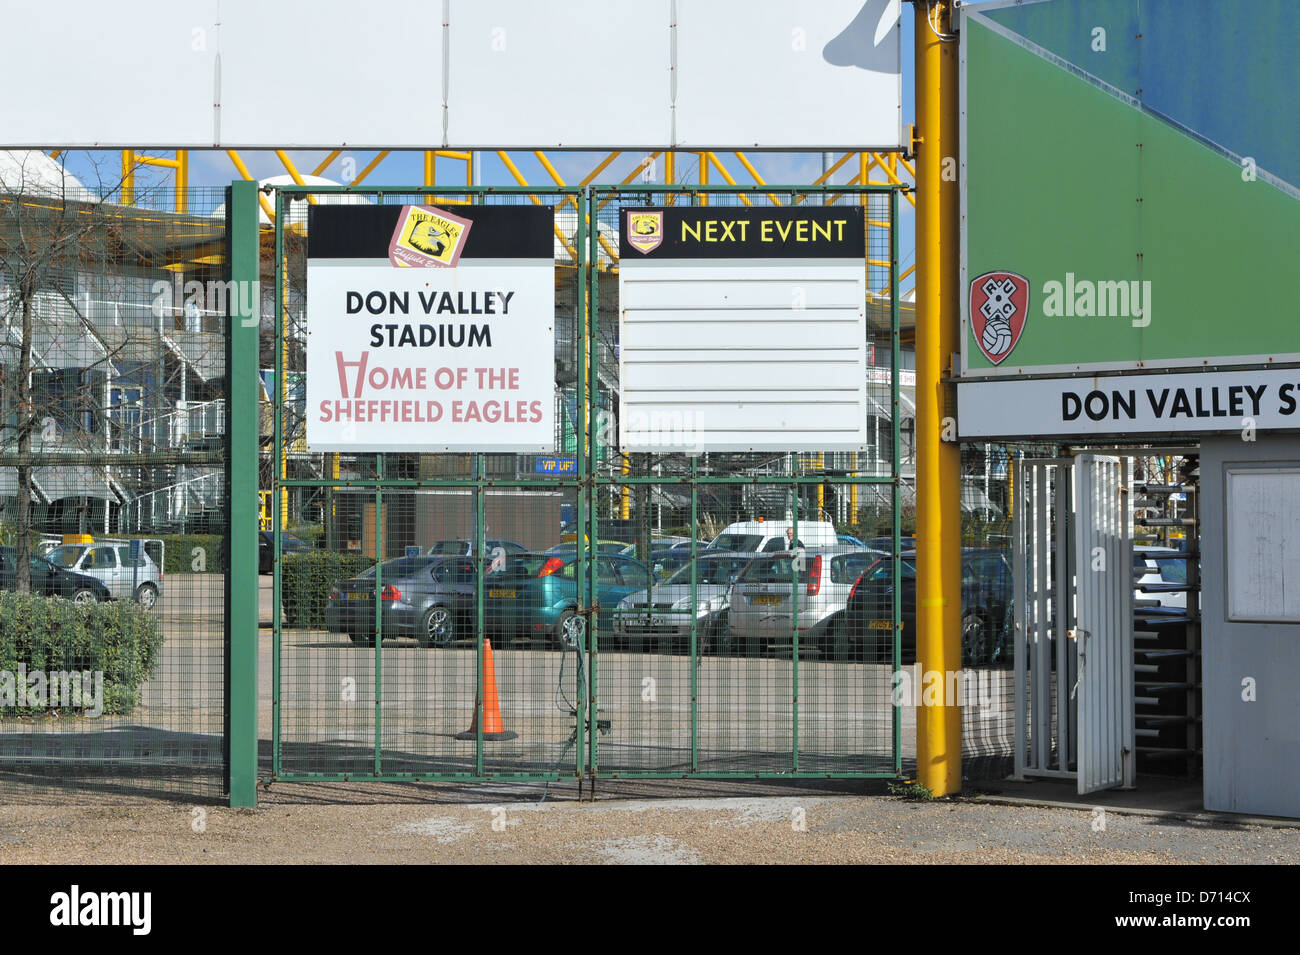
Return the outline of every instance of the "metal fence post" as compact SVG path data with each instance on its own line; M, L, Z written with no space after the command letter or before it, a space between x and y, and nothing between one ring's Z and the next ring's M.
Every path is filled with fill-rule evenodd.
M250 807L256 804L258 741L257 713L258 703L258 442L259 438L258 375L259 297L236 294L229 297L227 357L228 394L226 479L229 528L226 561L226 623L225 648L227 787L231 807ZM230 276L235 288L256 288L259 277L259 206L256 182L239 181L229 187L227 232Z

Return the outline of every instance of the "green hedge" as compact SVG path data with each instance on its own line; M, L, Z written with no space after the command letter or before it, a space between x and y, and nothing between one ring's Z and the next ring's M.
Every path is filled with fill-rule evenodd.
M21 666L28 672L103 672L103 714L129 714L139 702L141 685L154 674L164 637L157 618L131 601L77 604L65 599L12 592L0 592L0 715L49 713L51 707L20 707L8 704L6 692L14 692Z
M374 559L362 555L321 550L286 555L281 560L282 589L281 598L286 622L289 627L304 629L323 629L325 625L325 612L330 588L339 581L356 576L374 564Z
M194 574L194 547L203 548L205 557L204 573L223 573L226 564L225 539L223 535L190 534L178 535L160 535L159 539L165 543L164 570L165 574Z

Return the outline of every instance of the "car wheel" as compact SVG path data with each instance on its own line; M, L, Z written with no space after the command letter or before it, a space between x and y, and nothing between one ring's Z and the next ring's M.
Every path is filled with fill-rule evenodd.
M143 583L137 589L135 595L135 599L138 604L146 610L150 610L155 606L158 596L158 590L156 586L150 583Z
M963 665L979 665L985 662L988 649L987 645L988 635L987 628L979 614L971 612L963 616L961 621L962 633L962 653Z
M565 610L561 614L549 635L551 647L559 649L565 646L564 638L567 631L573 639L581 639L575 622L578 618L575 610Z
M351 632L348 635L351 642L355 645L366 647L373 647L375 640L373 634L366 634Z
M435 606L428 609L424 614L416 634L417 644L422 647L447 647L455 640L455 620L451 610L442 606Z
M72 596L73 603L84 604L94 603L98 601L95 591L89 588L78 588Z

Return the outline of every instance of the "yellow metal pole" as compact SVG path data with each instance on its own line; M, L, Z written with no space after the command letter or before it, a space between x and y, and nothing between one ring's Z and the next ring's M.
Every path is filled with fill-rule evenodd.
M175 210L178 214L187 212L188 206L188 180L189 166L187 150L178 150L176 154L177 164L175 179Z
M136 163L134 150L122 150L121 154L122 176L121 186L122 206L134 206L134 184Z
M955 175L943 178L958 154L958 48L952 37L952 0L915 0L914 7L917 136L916 153L917 210L916 215L917 279L916 365L917 655L925 691L939 682L929 699L943 704L917 707L917 780L937 796L961 791L961 714L955 700L941 696L950 684L946 676L961 669L961 599L960 454L953 423L946 419L955 412L948 358L959 351L959 190Z

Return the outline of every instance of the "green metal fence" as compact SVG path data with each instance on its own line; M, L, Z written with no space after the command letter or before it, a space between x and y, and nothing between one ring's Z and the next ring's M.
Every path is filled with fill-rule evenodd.
M0 802L66 801L81 793L91 798L218 800L225 784L224 711L228 494L227 462L229 297L223 189L138 191L131 205L121 205L120 183L73 187L41 179L34 154L28 154L29 173L0 181L0 628Z
M258 772L267 781L507 779L547 780L598 777L894 777L903 771L904 712L892 697L900 647L899 560L904 429L897 271L898 190L888 187L641 187L631 188L281 188L274 194L273 341L262 352L272 363L266 465L273 518L263 570L271 571L271 694L258 719L270 742ZM303 380L307 334L306 236L311 203L551 206L555 222L555 454L314 453L305 443ZM656 454L627 453L618 445L619 377L618 227L628 208L677 205L838 206L860 209L867 250L870 440L866 452L705 453L677 446ZM725 526L744 520L799 527L833 526L837 541L807 548L806 563L713 552L707 545ZM867 621L848 618L849 593L870 566L891 582L889 603ZM731 623L736 599L755 605L782 593L789 622L754 635Z

